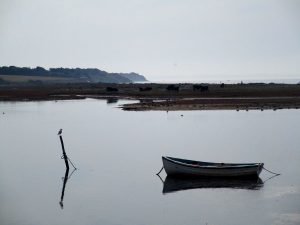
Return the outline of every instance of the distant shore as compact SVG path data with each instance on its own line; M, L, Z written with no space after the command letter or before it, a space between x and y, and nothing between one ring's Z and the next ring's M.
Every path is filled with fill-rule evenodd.
M300 97L260 97L258 98L206 98L184 99L170 100L160 101L144 102L129 104L125 104L120 107L124 110L131 111L147 111L151 110L164 111L168 111L201 110L246 110L246 111L251 110L268 110L291 109L300 109Z
M133 110L137 111L154 110L162 110L166 111L179 110L211 110L218 109L251 110L253 109L260 110L270 109L275 110L285 108L300 108L300 84L267 84L261 83L239 84L193 84L189 83L173 84L158 84L154 83L142 84L107 84L103 83L93 84L88 84L58 84L36 85L10 85L0 86L0 101L29 101L52 100L82 99L87 98L103 98L128 99L141 100L137 103L120 105L123 110Z

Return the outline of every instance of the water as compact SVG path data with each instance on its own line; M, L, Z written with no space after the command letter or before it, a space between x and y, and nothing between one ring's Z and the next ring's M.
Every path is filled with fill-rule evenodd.
M198 80L192 79L171 79L165 80L153 80L146 82L140 82L143 83L147 83L151 82L158 83L172 83L176 84L181 83L207 83L218 84L222 83L229 84L240 84L242 81L244 84L251 83L266 83L289 84L298 84L300 81L299 77L297 80L296 78L292 79L280 78L282 79L247 79L243 78L245 79L202 79Z
M122 111L115 106L126 101L86 100L0 103L0 221L0 225L44 225L61 224L65 225L94 224L119 225L130 224L162 224L166 225L199 224L227 225L244 224L300 224L300 153L299 110L257 111L221 111L161 112L130 112ZM208 161L235 162L264 162L266 167L283 174L268 181L260 188L256 190L225 188L199 188L163 194L163 184L155 174L162 166L161 155ZM62 209L60 203L65 168L64 161L60 158L62 153L57 131L63 127L63 138L68 156L79 169L74 172L66 184ZM265 180L271 175L264 171L260 179ZM162 180L166 177L162 171Z

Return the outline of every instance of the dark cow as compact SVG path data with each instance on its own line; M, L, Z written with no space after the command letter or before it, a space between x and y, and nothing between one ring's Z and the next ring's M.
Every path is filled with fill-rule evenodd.
M209 90L208 86L200 85L193 85L193 90L195 91L200 90L201 92L205 92L209 91Z
M203 85L193 85L193 89L194 91L199 90L201 90L202 86Z
M152 89L152 87L144 87L146 88L141 87L140 86L139 91L143 92L141 91L151 91Z
M172 85L168 85L166 89L169 91L179 91L179 86Z
M222 88L226 87L225 86L225 84L223 83L219 86Z
M151 99L139 99L140 103L153 103L153 100Z
M108 92L118 92L118 89L116 88L111 87L107 87L106 90Z

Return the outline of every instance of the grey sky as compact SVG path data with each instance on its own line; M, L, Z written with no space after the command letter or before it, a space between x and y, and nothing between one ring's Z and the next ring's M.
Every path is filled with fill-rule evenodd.
M300 0L230 0L226 1L209 0L205 1L197 0L73 0L0 0L0 64L4 65L56 67L96 67L111 72L127 72L134 71L145 75L151 80L170 80L235 79L300 78Z

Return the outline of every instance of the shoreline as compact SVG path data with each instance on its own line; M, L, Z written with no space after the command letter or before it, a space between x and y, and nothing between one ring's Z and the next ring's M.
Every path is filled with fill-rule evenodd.
M217 110L221 109L230 110L265 110L270 109L274 110L286 108L300 109L300 84L233 84L229 85L211 84L168 84L111 84L99 83L97 84L58 84L34 86L22 85L0 86L0 101L24 101L69 100L92 98L97 99L123 99L138 100L141 102L120 105L119 108L129 111L142 111L155 110L166 111L189 110Z
M270 98L216 98L194 99L192 100L188 99L184 99L167 101L151 102L145 102L126 104L121 105L120 108L126 111L174 111L197 110L247 110L245 111L252 110L268 110L291 109L300 109L300 97L277 97L272 97Z

